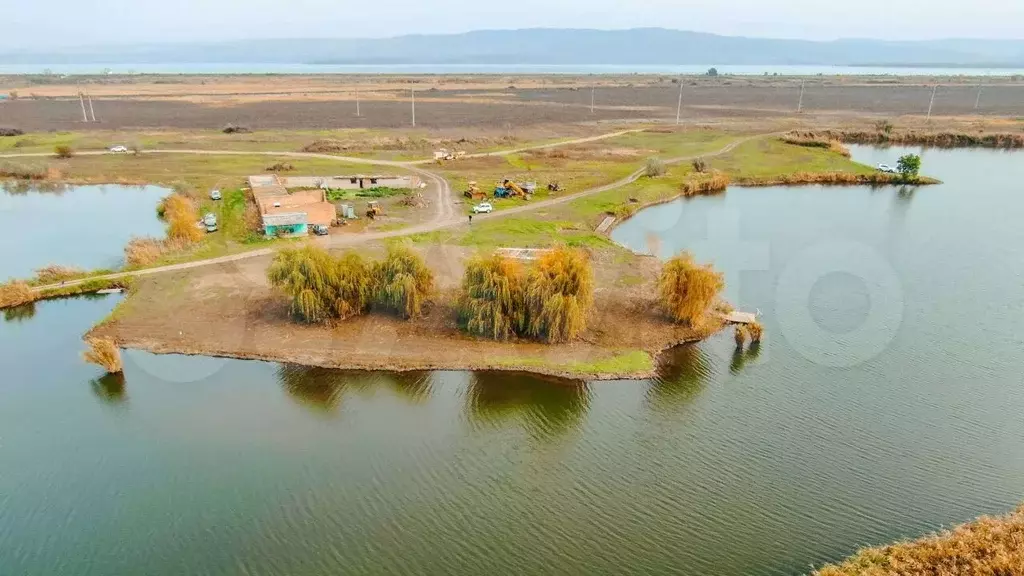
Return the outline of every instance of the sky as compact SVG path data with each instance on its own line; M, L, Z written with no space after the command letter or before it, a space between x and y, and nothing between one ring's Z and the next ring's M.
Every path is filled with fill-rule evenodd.
M258 38L326 38L381 37L418 33L453 33L483 29L508 29L534 27L614 29L651 26L743 36L810 39L869 38L900 40L947 38L1024 38L1024 0L858 0L854 2L827 2L820 0L439 0L378 0L357 2L350 0L0 0L0 12L6 24L0 39L0 49L40 50L49 47L125 43Z

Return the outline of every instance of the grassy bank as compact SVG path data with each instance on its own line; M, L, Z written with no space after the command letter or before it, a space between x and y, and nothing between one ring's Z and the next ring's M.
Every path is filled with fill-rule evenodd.
M998 517L982 517L975 521L912 541L906 541L886 546L866 548L841 563L824 567L814 572L814 576L1010 576L1024 574L1024 505L1012 513Z
M0 285L0 309L12 308L43 300L60 298L92 293L109 289L129 289L133 284L133 277L124 277L115 279L93 279L66 286L58 286L39 290L32 288L28 282L14 281Z

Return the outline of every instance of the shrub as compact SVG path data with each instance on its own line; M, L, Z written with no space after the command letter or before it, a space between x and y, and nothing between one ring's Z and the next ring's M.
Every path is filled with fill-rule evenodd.
M543 255L529 272L525 296L526 308L526 334L550 342L564 342L577 338L586 328L587 320L593 301L594 282L592 269L587 256L581 250L559 247Z
M717 68L712 67L707 71L706 75L710 77L715 77L719 76L719 72L718 72Z
M17 128L4 126L0 126L0 137L11 137L20 136L24 134L22 130Z
M266 171L277 172L290 171L294 170L294 166L291 163L279 162L269 166L265 169Z
M226 134L245 133L250 133L251 129L248 127L229 123L223 128L222 132Z
M337 280L333 258L323 249L312 245L299 248L284 249L275 256L267 272L267 276L271 285L284 291L292 300L290 310L293 315L308 323L324 322L333 317L333 311L338 307L335 301Z
M897 168L898 171L904 179L908 180L917 179L921 166L921 156L914 154L907 154L900 157L898 161Z
M509 339L522 331L525 324L525 294L523 270L518 261L496 254L487 257L479 256L471 260L467 265L458 306L460 326L469 333L501 340Z
M334 153L347 150L350 148L344 142L334 139L318 139L303 147L302 151L312 153Z
M137 141L133 141L128 145L128 149L136 156L140 155L143 149L142 144Z
M756 321L751 323L746 326L747 331L751 339L751 342L756 344L760 342L762 338L764 330L763 325Z
M434 277L432 273L420 257L408 247L404 245L394 245L389 248L384 261L376 263L373 268L374 284L374 303L407 319L421 315L424 300L433 292Z
M652 178L663 176L667 171L666 163L659 158L649 158L646 163L644 172L647 177Z
M5 162L0 165L0 178L12 178L20 180L44 180L48 178L49 174L48 168L35 166L28 166L7 162Z
M50 265L45 267L41 268L36 271L36 281L40 284L52 284L74 278L83 276L86 272L78 268L56 265Z
M108 339L101 338L97 339L91 339L86 342L90 345L90 349L83 353L83 358L88 362L101 366L109 373L113 374L123 372L123 367L119 349L113 341Z
M888 120L880 120L875 123L875 127L876 131L884 134L888 135L892 133L894 129L894 125Z
M55 146L54 151L56 157L62 159L68 159L74 157L74 152L73 148L69 145L62 145L64 144Z
M169 239L189 243L198 242L203 236L203 232L197 225L196 207L192 200L180 193L173 193L163 201L164 217L168 224L168 230L167 234Z
M715 271L711 265L698 265L689 253L685 252L665 262L660 276L658 287L660 304L671 319L695 327L702 325L705 315L725 285L723 274Z
M691 164L694 171L698 173L706 173L708 170L708 165L706 161L703 157L698 157L693 160Z
M736 325L734 333L734 338L737 349L741 349L745 344L748 336L746 327L740 325Z
M0 285L0 308L6 308L18 306L32 302L36 300L36 294L25 281L12 280L8 282Z

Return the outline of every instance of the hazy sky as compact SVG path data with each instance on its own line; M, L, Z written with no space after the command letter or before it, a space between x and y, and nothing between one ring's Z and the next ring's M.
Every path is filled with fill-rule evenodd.
M0 49L149 41L180 41L245 38L374 37L414 33L459 32L476 29L539 27L622 28L652 26L746 36L822 39L865 37L889 39L964 38L1024 38L1024 0L858 0L854 2L830 2L819 0L381 0L360 1L344 0L0 0L0 14L5 22Z

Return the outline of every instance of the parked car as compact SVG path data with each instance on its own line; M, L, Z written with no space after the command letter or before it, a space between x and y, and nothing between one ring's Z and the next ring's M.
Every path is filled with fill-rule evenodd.
M472 209L473 213L479 214L480 213L491 213L493 210L493 206L488 202L484 202L474 206Z
M122 145L118 145L111 147L109 150L110 153L127 153L130 151L129 150L126 146Z
M210 199L216 201L218 201L222 199L222 195L220 191L221 190L215 189L211 191L210 195Z
M897 169L896 168L884 163L878 165L877 170L887 173L896 173Z
M205 226L207 232L216 232L218 229L216 216L212 213L207 213L203 219L203 223Z
M321 236L329 234L329 230L328 226L324 225L313 225L312 230L315 235Z

